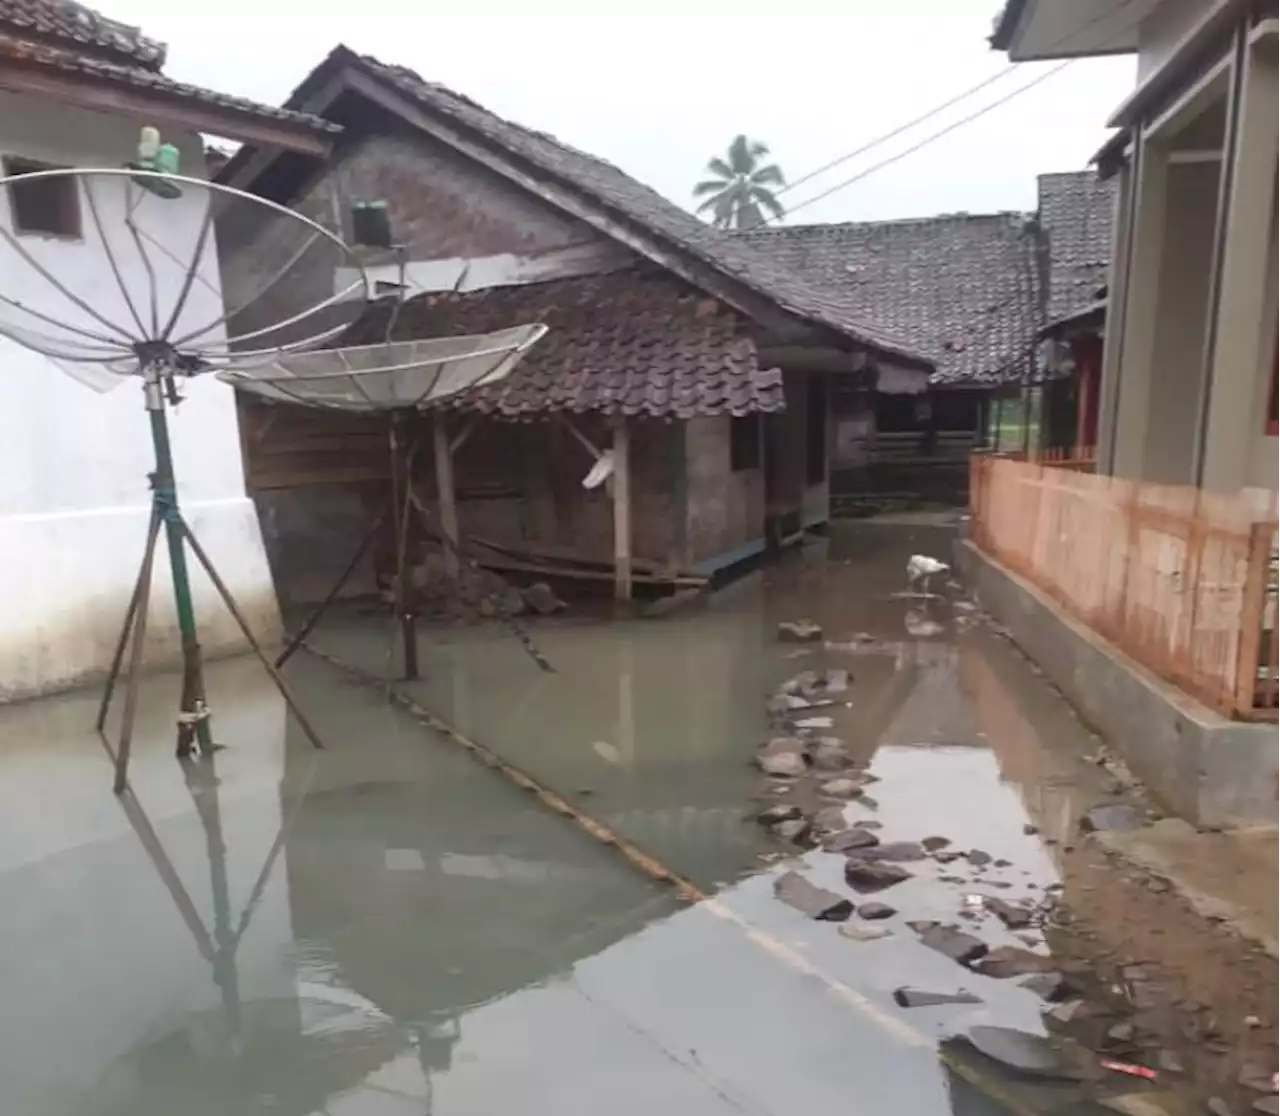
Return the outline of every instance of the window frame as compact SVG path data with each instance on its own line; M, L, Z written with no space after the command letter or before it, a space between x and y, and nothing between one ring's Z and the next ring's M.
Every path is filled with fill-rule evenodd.
M759 412L753 412L742 416L730 416L730 472L735 474L760 469L763 465L763 424ZM747 436L749 430L752 436Z
M74 177L68 176L53 183L44 184L64 191L58 203L59 215L69 232L37 227L24 226L19 219L19 209L14 191L23 184L15 182L7 182L7 196L13 235L21 237L32 237L71 242L84 241L83 214L79 189ZM44 171L68 170L72 168L18 155L5 155L0 158L0 166L6 179Z

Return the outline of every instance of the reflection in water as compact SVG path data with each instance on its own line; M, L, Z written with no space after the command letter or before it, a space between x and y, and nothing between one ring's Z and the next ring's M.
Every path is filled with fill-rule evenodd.
M1013 863L987 872L1014 898L1035 896L1057 877L1054 861L1025 826L1021 795L1045 829L1068 796L1044 787L1060 770L1038 756L1038 731L1009 698L1027 683L994 666L980 641L957 640L947 602L897 597L907 554L944 552L937 536L859 532L827 562L794 562L735 587L707 610L654 622L546 624L537 639L559 673L536 673L508 637L473 628L424 641L422 700L704 887L753 932L701 905L689 910L528 796L360 688L303 655L291 664L292 681L331 743L320 756L286 733L275 703L266 712L233 663L211 669L226 707L253 709L213 762L173 766L167 724L154 725L155 747L140 742L127 827L102 814L101 755L64 725L36 759L4 756L6 782L50 789L63 814L0 861L4 987L0 1017L17 1048L0 1051L0 1074L20 1116L411 1116L514 1112L545 1116L675 1112L706 1116L845 1110L853 1097L867 1115L992 1116L1008 1108L938 1064L935 1042L978 1021L1038 1028L1039 1000L1014 983L963 974L984 1003L893 1015L894 986L955 987L956 967L900 929L885 941L853 943L776 902L759 854L778 848L742 814L763 781L748 761L768 731L764 697L803 669L848 668L853 681L841 704L822 709L855 756L877 776L873 803L849 806L882 822L884 840L916 840L935 832ZM920 865L891 898L906 917L954 918L957 896ZM340 616L321 637L334 649L379 667L381 627ZM827 645L779 645L776 623L807 615L823 624ZM800 867L821 885L843 890L839 860L816 852ZM91 770L92 798L67 789L82 765ZM983 925L991 944L1015 940Z

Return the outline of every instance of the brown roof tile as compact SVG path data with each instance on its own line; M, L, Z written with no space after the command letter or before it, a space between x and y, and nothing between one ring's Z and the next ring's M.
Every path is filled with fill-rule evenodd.
M544 323L549 329L507 379L457 400L456 407L520 419L555 411L587 412L679 418L782 410L781 374L760 369L746 319L658 268L644 266L598 276L580 277L466 293L443 292L420 295L402 305L392 339L483 333L522 324ZM343 340L347 344L367 344L382 340L390 307L384 304L373 308Z
M539 175L558 182L620 220L770 301L783 311L802 320L830 329L857 343L915 366L928 365L930 359L882 324L850 314L848 306L830 296L823 286L791 271L741 239L715 229L612 164L573 147L549 135L503 119L472 100L401 66L389 65L339 45L312 73L286 103L298 106L339 67L351 66L377 78L416 103L536 170Z
M316 133L340 133L341 127L317 116L262 104L171 79L161 72L166 52L164 45L147 38L138 30L108 19L88 7L66 0L0 0L0 63L50 70L106 84L131 87L167 100L185 102L236 112L264 121L298 124Z
M934 384L996 383L1019 378L1025 371L1040 320L1035 234L1024 214L1004 213L988 215L957 214L906 220L780 227L740 234L793 270L802 271L829 291L829 298L845 307L847 313L882 322L935 362Z
M0 30L25 38L38 38L84 54L104 55L111 59L158 71L166 60L166 45L146 37L140 29L108 18L88 6L69 0L0 0Z
M1039 221L1048 257L1049 286L1045 313L1050 320L1060 319L1090 306L1104 293L1110 261L1115 193L1115 181L1100 179L1095 171L1042 174L1038 177Z

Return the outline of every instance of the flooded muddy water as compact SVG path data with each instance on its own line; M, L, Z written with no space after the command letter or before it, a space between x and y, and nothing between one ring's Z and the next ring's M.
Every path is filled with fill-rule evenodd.
M22 1116L281 1116L680 1114L787 1116L828 1111L921 1116L1201 1112L1211 1091L1249 1111L1236 1075L1275 1035L1260 1027L1238 1041L1226 1020L1205 1021L1211 989L1182 986L1162 968L1193 952L1206 981L1237 989L1229 1011L1241 1018L1266 996L1267 968L1175 931L1168 896L1118 871L1080 839L1079 817L1099 802L1147 808L1055 693L940 580L934 597L906 596L905 559L915 551L946 558L951 530L926 521L841 528L829 544L742 580L710 601L661 619L559 619L530 626L556 674L541 674L499 624L422 632L422 680L403 689L456 730L497 752L711 896L691 906L563 817L345 673L302 653L289 673L328 746L314 754L254 662L232 661L209 668L217 737L226 750L184 769L170 757L174 679L149 680L130 796L114 799L106 754L90 731L96 693L0 710L0 1005L2 1110ZM850 672L837 704L817 708L872 782L843 812L886 844L938 837L975 857L910 860L908 879L876 895L855 895L843 879L844 856L783 844L751 815L780 798L752 761L772 727L765 704L784 681L807 669ZM1042 994L927 949L910 923L954 924L987 945L1052 954L1074 983L1072 1000L1105 1001L1104 1026L1132 1023L1134 1043L1110 1048L1122 1064L1178 1056L1152 1082L1086 1066L1085 1080L1023 1075L957 1039L984 1025L1046 1033ZM777 899L774 885L789 870L842 897L893 905L890 918L846 924L887 934L852 936ZM386 670L387 622L347 607L321 625L316 648L376 676ZM1065 916L1012 930L973 894L1015 903L1063 895ZM893 998L900 988L972 995L978 1001L903 1008ZM777 624L804 618L821 624L823 641L780 643ZM1126 1000L1135 966L1144 966L1141 1009Z

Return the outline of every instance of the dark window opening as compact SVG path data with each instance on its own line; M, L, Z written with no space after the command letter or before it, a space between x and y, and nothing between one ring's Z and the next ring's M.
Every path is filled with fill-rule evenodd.
M20 235L39 235L78 239L82 233L77 182L71 175L49 178L39 178L24 182L20 178L7 184L8 198L14 231ZM19 176L60 168L26 159L5 158L4 170L5 176Z
M827 480L827 385L825 378L819 375L810 375L807 380L806 397L806 482L808 486L820 485Z
M762 459L760 418L756 413L747 416L731 418L730 438L731 470L737 472L760 468Z

